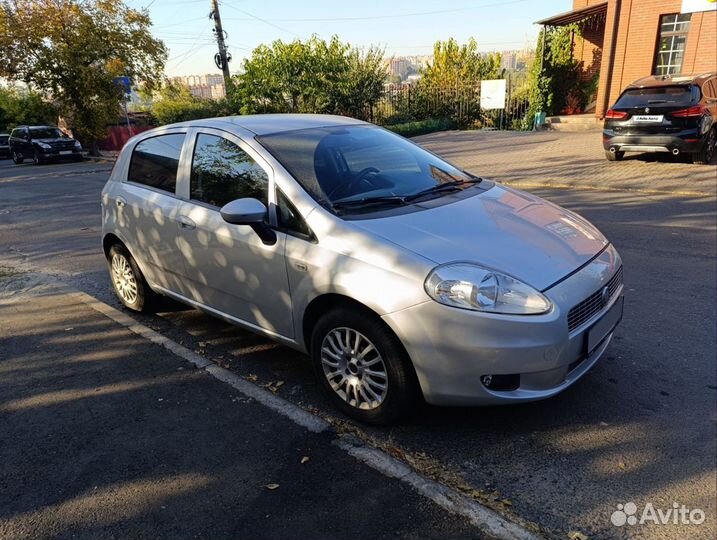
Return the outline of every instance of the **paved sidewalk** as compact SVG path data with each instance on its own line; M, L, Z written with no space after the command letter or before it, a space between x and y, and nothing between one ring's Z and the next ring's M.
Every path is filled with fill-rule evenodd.
M649 193L660 192L664 193L714 196L717 192L717 165L693 165L689 157L658 154L627 154L622 162L609 162L605 159L600 132L571 133L550 132L447 131L416 137L415 141L472 172L502 182L529 189L541 186L572 186L584 189L588 188L637 190Z
M332 445L333 433L312 434L159 347L139 337L60 290L34 288L24 294L11 294L12 288L30 284L23 275L0 274L0 537L11 539L74 538L297 538L478 538L478 533L466 520L450 515L400 482L383 476Z

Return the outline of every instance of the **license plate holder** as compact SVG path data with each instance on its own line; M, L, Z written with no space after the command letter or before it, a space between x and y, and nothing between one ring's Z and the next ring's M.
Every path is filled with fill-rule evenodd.
M620 296L610 309L595 323L587 330L587 352L589 356L602 342L617 326L620 322L623 315L624 297Z
M662 123L665 115L636 115L632 117L636 122L657 123Z
M62 155L68 155L72 153L72 151L70 150L62 150L64 151L59 151L59 154Z

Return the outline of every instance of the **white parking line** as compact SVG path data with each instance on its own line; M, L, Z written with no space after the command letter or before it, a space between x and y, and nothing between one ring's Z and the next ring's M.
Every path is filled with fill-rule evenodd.
M397 479L407 484L419 494L429 499L449 512L466 517L475 526L491 538L498 540L541 540L539 536L520 525L512 522L487 507L451 488L419 474L403 462L351 435L339 435L333 443L353 457L386 476ZM164 348L221 381L227 383L240 392L314 433L324 432L332 428L327 421L252 383L138 322L125 313L83 292L74 292L73 297L136 334Z

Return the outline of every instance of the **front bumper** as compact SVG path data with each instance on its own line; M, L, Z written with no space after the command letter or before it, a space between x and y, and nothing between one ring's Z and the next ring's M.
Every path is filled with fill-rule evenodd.
M73 159L77 159L82 158L82 151L74 149L72 150L56 150L44 150L40 155L43 160L50 160Z
M603 132L603 145L605 150L615 149L615 151L624 152L691 153L700 151L703 141L698 131L694 129L674 134L622 134L616 135L609 131Z
M426 401L435 405L486 405L538 400L553 396L571 385L589 370L603 354L613 336L611 331L589 354L587 348L588 330L609 311L622 296L623 288L622 282L606 305L587 321L569 332L567 316L570 309L601 289L621 266L620 254L610 245L600 255L571 276L543 292L554 304L553 310L543 315L527 316L498 315L458 309L429 301L382 317L401 339L414 365ZM516 388L505 390L488 389L480 379L485 375L519 375L519 383Z

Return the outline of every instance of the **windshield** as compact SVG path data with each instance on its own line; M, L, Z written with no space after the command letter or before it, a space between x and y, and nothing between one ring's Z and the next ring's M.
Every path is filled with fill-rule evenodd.
M615 104L616 108L644 107L651 104L658 105L662 104L673 105L690 105L691 103L699 101L699 91L696 87L683 85L681 86L668 86L649 88L631 89L624 92Z
M30 128L30 137L33 139L47 139L62 138L66 138L68 137L57 128L51 127L44 127L40 128Z
M475 178L406 140L383 129L368 125L314 128L279 133L258 137L258 141L287 169L316 200L327 206L344 205L348 203L372 200L401 200L421 192L430 191L437 186L476 182ZM443 194L444 190L436 190L435 195Z

